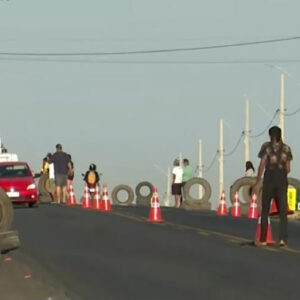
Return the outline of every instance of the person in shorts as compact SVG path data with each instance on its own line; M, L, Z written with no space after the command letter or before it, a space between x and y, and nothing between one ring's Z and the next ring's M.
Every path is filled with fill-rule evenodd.
M56 152L52 155L52 159L51 160L54 166L55 180L55 202L58 204L62 203L65 204L67 200L66 198L67 192L67 186L68 174L72 168L70 158L68 154L62 151L62 145L57 143L56 148Z
M172 172L173 177L172 186L172 194L174 197L174 207L179 208L180 206L180 200L182 192L182 183L183 173L183 169L180 165L180 161L177 159L176 159L173 164L174 166Z

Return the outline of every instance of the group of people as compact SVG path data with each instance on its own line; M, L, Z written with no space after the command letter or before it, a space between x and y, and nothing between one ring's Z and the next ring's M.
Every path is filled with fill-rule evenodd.
M184 199L183 198L183 190L185 185L187 181L193 177L194 173L190 165L189 164L189 160L185 158L184 160L183 158L183 168L180 164L180 160L179 159L175 159L173 164L172 177L172 194L174 197L174 201L175 205L173 205L177 208L179 208Z
M55 187L53 195L54 203L58 204L63 203L61 204L66 204L67 200L67 188L74 177L74 165L72 161L71 155L63 151L61 144L56 144L56 152L52 154L49 152L43 160L43 164L42 166L41 173L48 174L49 178L50 186L50 190L52 190L52 186L55 185Z
M53 198L55 204L67 204L67 193L70 189L70 185L71 185L74 178L74 164L71 155L63 151L61 144L56 144L56 152L52 154L49 152L43 160L43 164L41 170L41 174L47 174L49 178L50 190L52 190L54 185L54 192L51 194ZM83 180L90 186L94 186L99 183L100 177L95 164L91 163L88 170L85 172Z
M261 223L261 233L259 242L256 244L259 246L266 246L266 239L270 204L272 199L276 200L280 218L279 246L287 246L287 193L288 183L287 176L290 171L290 163L293 157L290 147L282 142L281 129L277 126L273 126L269 131L270 140L262 145L258 155L260 162L257 174L251 161L246 162L246 176L256 177L256 182L253 188L253 193L257 194L262 183L262 200ZM66 203L67 199L67 190L68 180L73 180L74 174L74 166L71 159L71 155L63 152L61 144L57 144L55 153L46 155L41 172L48 172L50 181L54 179L55 187L55 193L54 195L55 203ZM175 207L179 208L183 200L183 189L187 181L193 177L194 173L189 163L189 159L184 158L182 167L179 159L174 159L172 174L172 194L174 197ZM96 171L96 164L91 164L84 178L88 183L89 179L89 171ZM99 178L97 171L95 177L98 182Z
M255 173L255 169L251 161L247 161L246 164L245 176L256 177L256 182L252 190L252 192L257 194L262 186L262 199L261 222L261 230L260 239L256 243L257 246L267 246L266 240L268 223L268 219L272 198L276 201L280 219L279 240L279 246L283 247L287 246L287 197L288 181L287 177L291 169L290 164L293 157L292 155L291 148L283 142L282 137L281 130L278 126L274 126L269 129L269 136L270 140L262 145L258 155L260 162L257 174ZM177 158L174 162L173 172L172 195L174 195L175 207L179 207L182 200L182 191L186 181L193 177L193 172L187 159L183 159L183 169L180 165L180 162Z

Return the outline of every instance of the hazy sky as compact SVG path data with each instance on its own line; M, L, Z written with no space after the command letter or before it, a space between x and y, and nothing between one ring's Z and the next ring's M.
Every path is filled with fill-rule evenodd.
M229 152L234 146L244 128L244 105L246 95L250 101L252 134L258 133L266 127L279 105L280 87L280 69L287 73L285 84L286 104L287 112L294 112L300 105L300 63L286 61L299 60L300 40L288 42L233 48L174 53L92 57L38 58L0 56L0 90L1 104L0 135L8 150L18 153L20 158L29 162L35 170L39 169L43 156L49 151L53 151L56 143L62 143L65 151L71 153L76 167L76 191L82 191L80 173L85 171L91 162L96 163L104 174L103 179L111 188L117 184L128 184L133 187L142 180L150 180L162 194L165 190L165 177L153 164L159 165L165 170L180 152L190 159L193 167L197 166L197 148L198 138L203 140L203 163L208 166L218 147L219 131L219 121L222 117L225 122L225 152ZM87 0L83 1L65 0L0 0L0 52L104 52L193 47L288 37L300 36L300 1L276 0L228 1L174 0ZM294 156L291 176L300 178L300 145L298 135L300 113L286 119L286 141L292 148ZM244 174L243 147L242 142L236 152L225 160L225 186L228 193L232 182ZM204 177L212 184L214 192L212 201L217 203L218 179L217 163ZM256 157L262 143L268 138L266 134L259 138L251 140L251 157L257 167L258 161Z

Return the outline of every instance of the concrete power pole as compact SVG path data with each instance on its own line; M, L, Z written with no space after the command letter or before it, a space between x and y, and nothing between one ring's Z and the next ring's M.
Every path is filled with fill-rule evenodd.
M284 75L285 74L281 73L281 81L280 98L280 104L279 121L279 127L281 128L282 134L282 139L284 142L284 113L285 109L284 100Z
M171 203L171 170L172 169L168 168L167 175L167 184L165 197L164 202L165 202L165 206L169 207L171 205L170 201Z
M250 160L250 149L249 132L249 102L250 101L246 100L245 121L245 125L244 138L244 153L245 163Z
M219 199L224 189L224 149L223 130L223 120L220 120L220 131L219 150Z
M203 174L202 169L202 140L199 140L198 147L198 177L201 178L202 178ZM203 195L203 190L201 185L199 185L198 194L199 199L201 199Z

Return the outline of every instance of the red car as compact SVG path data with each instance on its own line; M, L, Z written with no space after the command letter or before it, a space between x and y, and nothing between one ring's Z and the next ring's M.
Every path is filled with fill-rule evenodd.
M13 203L17 204L22 203L28 203L29 207L37 205L38 199L38 194L36 185L34 180L34 176L28 164L24 162L0 162L0 186L7 194Z

